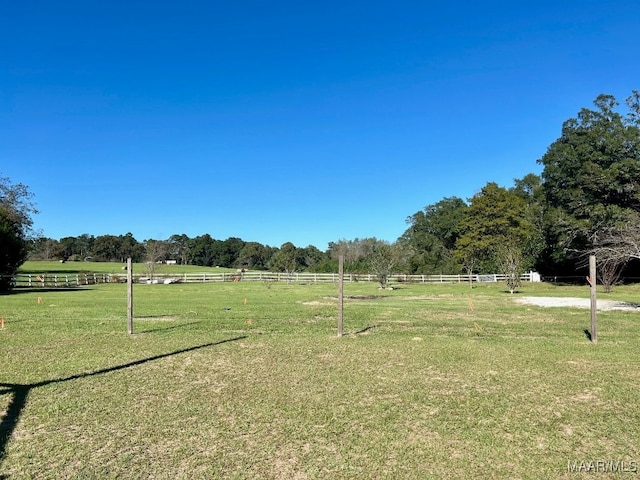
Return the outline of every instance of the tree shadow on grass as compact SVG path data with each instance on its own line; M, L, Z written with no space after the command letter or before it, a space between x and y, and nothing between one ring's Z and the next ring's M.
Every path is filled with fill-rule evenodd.
M33 389L53 384L66 382L79 379L96 376L133 367L172 356L247 338L246 336L239 336L228 339L195 346L138 360L124 364L84 373L73 375L67 377L54 379L28 384L22 384L0 383L0 396L5 395L11 395L11 399L3 417L0 423L0 464L6 456L6 448L19 421L21 415L26 405L29 395ZM0 474L0 479L5 479L9 476Z

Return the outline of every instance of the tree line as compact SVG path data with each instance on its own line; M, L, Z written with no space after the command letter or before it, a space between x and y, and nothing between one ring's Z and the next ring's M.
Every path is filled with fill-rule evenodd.
M215 239L209 234L192 237L182 234L175 234L164 240L148 239L140 242L130 233L123 235L108 235L94 236L85 234L75 237L65 237L58 240L43 237L32 239L29 258L37 260L59 259L65 261L86 261L125 262L128 257L135 262L146 262L155 263L173 260L178 264L213 267L242 268L261 270L306 270L320 267L323 262L329 258L326 253L311 245L304 247L297 247L290 242L274 247L256 242L248 242L236 237L231 237L224 240Z
M531 268L547 275L571 275L584 272L590 255L595 255L598 260L601 282L609 289L624 271L637 275L640 256L640 92L634 91L625 101L626 112L618 112L619 104L614 96L602 94L595 98L593 109L585 108L563 123L560 137L551 144L538 162L543 168L541 175L528 174L508 188L490 182L466 202L456 197L446 198L417 212L408 219L409 228L399 240L409 252L409 269L415 272L452 271L459 268L480 272L501 271L507 274Z
M181 233L162 240L150 239L139 242L131 234L94 236L87 234L56 239L33 235L31 215L36 213L28 188L0 176L0 230L2 273L11 272L29 256L34 259L122 261L129 257L136 261L156 262L170 259L182 264L282 271L336 272L338 255L345 255L347 271L376 273L383 286L390 273L430 274L467 273L505 273L514 288L521 272L532 268L546 275L573 275L582 271L590 254L598 255L602 283L611 286L624 270L636 272L640 256L640 93L634 90L624 103L625 111L619 112L620 103L611 95L598 95L592 108L584 108L563 123L560 136L537 162L543 166L541 176L531 173L505 187L490 181L470 198L446 197L409 216L406 231L393 242L370 238L332 241L325 252L313 246L298 247L290 242L274 247L233 237L224 240L214 239L208 234L191 238Z

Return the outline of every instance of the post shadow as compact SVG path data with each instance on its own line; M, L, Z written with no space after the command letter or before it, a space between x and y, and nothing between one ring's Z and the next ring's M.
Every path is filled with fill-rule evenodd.
M0 424L0 463L6 455L6 447L14 431L20 417L22 411L26 404L29 393L31 389L30 385L10 384L0 384L0 386L5 387L0 393L0 395L8 394L12 394L12 396L4 416Z
M362 328L363 329L350 333L353 335L357 335L365 333L370 331L379 326L377 325L369 325L369 326Z
M32 390L43 386L96 376L129 368L153 361L176 355L247 338L246 336L240 336L228 339L195 346L138 360L124 364L84 373L72 375L67 377L47 380L29 384L22 384L0 383L0 396L7 394L12 395L4 416L0 422L0 465L6 455L6 448L14 432ZM5 475L0 474L0 479L7 478Z
M200 323L201 323L201 321L197 321L195 322L191 322L168 326L164 327L154 328L150 328L143 330L138 330L138 334L156 332L170 330L181 328L182 328ZM135 318L139 318L141 317L137 317Z

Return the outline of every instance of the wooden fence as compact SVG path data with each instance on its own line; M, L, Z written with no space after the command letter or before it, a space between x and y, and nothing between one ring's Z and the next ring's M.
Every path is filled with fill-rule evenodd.
M44 274L40 275L24 274L18 274L12 277L12 282L15 287L40 288L57 288L93 285L104 283L109 283L115 280L112 275L104 273L81 273L77 274Z
M152 276L138 274L134 274L134 282L143 284L198 283L211 283L249 281L307 283L338 283L338 273L309 273L305 272L288 274L286 273L251 271L242 273L206 273L156 274ZM109 283L126 283L127 278L126 274L91 273L67 274L56 274L52 273L39 275L27 274L18 274L13 277L13 285L17 287L38 288L49 288L72 287ZM418 275L396 274L389 277L389 283L460 283L479 282L496 282L505 280L505 276L500 274L478 275L443 275ZM352 274L346 273L343 280L348 283L359 282L377 282L376 274ZM527 282L535 282L540 281L540 277L535 271L521 275L521 280Z

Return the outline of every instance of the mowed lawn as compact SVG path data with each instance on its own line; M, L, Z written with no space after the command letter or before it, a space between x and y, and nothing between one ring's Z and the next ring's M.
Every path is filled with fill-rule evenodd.
M605 462L618 462L615 478L638 478L632 467L640 463L640 312L599 312L599 344L591 345L584 331L590 326L589 311L571 308L542 308L514 303L516 296L589 296L588 288L526 283L515 295L506 294L504 285L397 285L393 291L380 291L374 283L345 284L344 338L337 338L337 285L241 282L212 284L134 285L134 335L127 335L126 284L110 284L78 289L18 292L0 297L0 315L6 323L0 334L0 474L8 478L91 478L368 479L491 478L604 478L613 473L593 472ZM640 286L617 287L607 298L634 301L640 300Z

